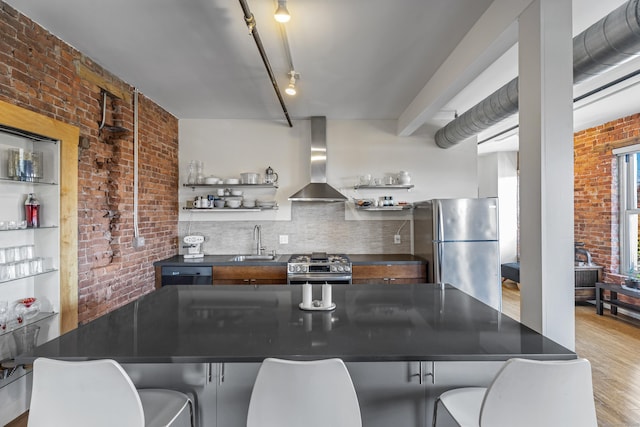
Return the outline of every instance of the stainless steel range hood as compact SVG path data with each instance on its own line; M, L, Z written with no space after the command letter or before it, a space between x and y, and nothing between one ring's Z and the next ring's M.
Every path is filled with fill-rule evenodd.
M326 117L322 116L315 116L311 118L311 151L310 168L311 182L293 195L289 197L289 201L310 202L342 202L347 200L346 197L327 183L326 174L327 151L326 144Z

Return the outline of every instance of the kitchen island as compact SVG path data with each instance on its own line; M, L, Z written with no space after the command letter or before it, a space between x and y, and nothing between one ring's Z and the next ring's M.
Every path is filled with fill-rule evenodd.
M299 360L339 357L346 361L361 402L364 426L380 426L403 420L409 425L427 425L435 396L446 389L463 385L486 385L504 361L512 357L540 359L573 359L574 353L452 287L431 284L405 285L332 286L336 310L326 312L301 311L298 306L302 299L301 286L274 285L254 286L166 286L39 347L17 360L29 364L38 356L77 361L110 357L123 363L138 387L172 387L193 392L198 396L200 424L229 427L243 425L252 385L261 361L268 356ZM314 297L320 299L320 287L316 287Z

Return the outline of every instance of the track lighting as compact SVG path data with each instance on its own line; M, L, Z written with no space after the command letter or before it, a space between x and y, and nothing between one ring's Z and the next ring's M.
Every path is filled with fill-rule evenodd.
M288 87L285 89L285 93L288 95L292 96L296 95L297 92L296 87L296 76L297 78L295 71L292 70L289 74L290 74L290 78Z
M276 21L281 23L285 23L289 22L290 18L291 18L286 6L286 0L278 0L278 6L275 12L274 17Z

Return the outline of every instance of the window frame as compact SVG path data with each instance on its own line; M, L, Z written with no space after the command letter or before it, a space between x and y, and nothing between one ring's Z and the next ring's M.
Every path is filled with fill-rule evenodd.
M633 145L614 150L613 152L617 157L618 168L619 210L619 245L620 255L619 274L626 275L635 270L636 271L640 270L638 251L638 231L640 220L640 208L638 205L638 191L640 188L640 183L638 183L638 169L640 153L640 144ZM632 256L633 252L637 256Z

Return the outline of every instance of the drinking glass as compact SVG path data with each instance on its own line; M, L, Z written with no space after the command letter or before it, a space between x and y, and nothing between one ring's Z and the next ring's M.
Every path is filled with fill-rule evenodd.
M31 274L38 274L43 272L43 262L42 258L35 258L30 261L30 268Z
M9 247L5 248L5 258L7 263L12 263L20 259L20 251L18 247Z
M16 330L12 333L15 341L16 347L16 355L32 351L36 345L40 327L36 325L27 325L23 327Z
M2 331L6 330L8 321L8 301L0 301L0 331Z
M16 277L25 277L30 275L30 260L21 260L23 261L16 262Z
M34 256L34 245L24 245L20 247L20 254L21 260L29 260L33 258Z

